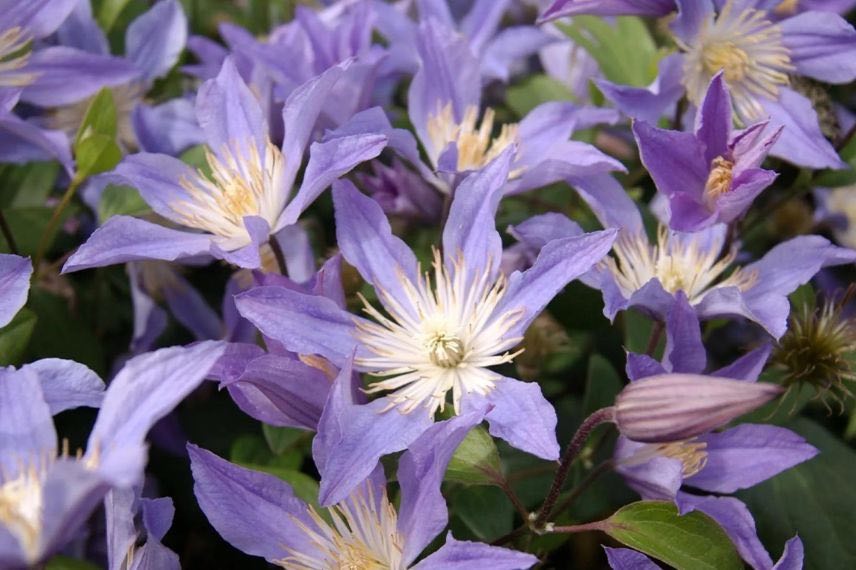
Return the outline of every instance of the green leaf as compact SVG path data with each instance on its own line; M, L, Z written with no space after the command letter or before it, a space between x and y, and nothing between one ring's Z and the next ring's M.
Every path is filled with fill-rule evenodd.
M583 401L583 413L585 417L598 410L613 404L616 396L623 386L621 378L609 361L599 354L593 354L589 361L585 395Z
M740 492L740 497L747 503L755 518L760 538L773 553L780 552L786 540L799 533L805 548L805 569L856 568L856 546L851 533L856 526L856 488L853 484L853 475L856 464L856 451L840 441L831 433L813 421L799 418L787 426L803 436L821 452L818 456L750 489Z
M53 213L53 209L46 207L27 207L4 211L7 220L18 247L19 253L23 255L35 255L42 234L47 230L48 223ZM79 209L73 204L63 211L60 221L60 225L71 216L75 215ZM5 251L9 251L4 239L0 238Z
M640 18L629 16L615 18L613 24L600 17L590 16L575 16L571 23L557 26L577 44L586 50L597 62L605 77L612 82L640 87L646 86L653 81L657 73L657 63L664 54L659 51L644 21Z
M510 108L520 117L524 116L537 106L546 102L560 100L572 100L573 96L569 89L560 82L553 78L543 74L541 75L534 75L517 85L512 86L507 89L507 102Z
M707 569L714 570L743 569L744 565L727 535L715 521L697 510L680 517L677 508L672 502L650 501L640 501L621 508L604 522L604 532L623 544L664 562L678 569L698 570Z
M653 323L650 318L638 311L633 310L624 311L621 315L624 331L624 345L627 350L638 353L643 353L646 351L653 327Z
M30 343L26 357L33 359L53 357L72 359L88 366L98 373L105 368L105 343L95 335L92 325L88 320L91 316L75 309L72 305L71 300L38 288L32 288L28 305L38 317L34 333L35 342Z
M445 476L445 480L458 482L470 485L493 485L502 477L501 464L498 450L490 434L482 426L478 426L469 432L457 449L449 463Z
M81 179L97 173L112 169L121 158L122 154L116 141L117 129L117 115L113 95L109 89L104 88L91 100L77 133L73 146L77 169L77 177Z
M815 307L816 299L816 295L812 286L810 283L806 283L797 288L794 292L789 295L789 299L791 303L792 307L799 308L806 306L811 310Z
M98 570L99 566L88 562L61 555L57 555L50 559L45 566L45 570Z
M263 424L262 429L264 437L272 453L276 455L280 455L301 441L306 439L310 432L294 428L277 427Z
M149 206L142 198L136 189L128 186L108 185L103 191L99 202L98 211L99 220L101 224L111 217L117 215L124 215L139 216L147 213L151 211Z
M495 539L511 531L513 525L514 511L513 507L499 488L483 486L485 487L471 487L461 488L450 505L455 515L464 523L467 528L478 540L487 541Z
M0 329L0 365L10 365L20 363L33 332L37 319L36 315L29 309L23 307L6 326Z
M0 207L5 208L38 207L43 205L53 189L60 167L57 162L34 162L23 165L16 165L8 164L0 167Z
M97 14L97 20L103 30L107 33L112 28L118 17L130 0L101 0L101 4Z

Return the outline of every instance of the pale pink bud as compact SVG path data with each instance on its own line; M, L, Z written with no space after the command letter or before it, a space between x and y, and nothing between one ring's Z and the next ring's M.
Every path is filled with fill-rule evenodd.
M622 434L630 439L641 442L664 442L681 440L697 436L724 425L734 419L759 407L781 394L784 389L780 386L768 383L757 383L703 375L674 373L652 376L627 385L616 398L614 420Z

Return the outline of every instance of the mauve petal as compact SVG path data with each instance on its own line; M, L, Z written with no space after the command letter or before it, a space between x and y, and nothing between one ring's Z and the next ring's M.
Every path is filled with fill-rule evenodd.
M770 425L744 424L721 432L710 433L699 439L707 444L707 462L704 468L695 475L687 479L686 484L708 491L719 493L730 493L753 486L815 456L819 452L801 437L788 429Z
M0 11L4 16L4 27L22 26L35 39L41 39L53 33L63 22L67 18L79 0L1 0L0 5Z
M672 54L662 59L659 64L659 75L648 88L641 88L614 84L605 80L593 80L604 95L608 99L623 113L633 118L655 124L668 108L679 100L685 94L685 88L681 82L683 61L683 54Z
M586 202L603 226L621 228L632 234L640 234L644 233L641 215L637 206L620 183L608 173L594 176L572 178L567 181L580 195Z
M672 0L676 5L678 12L676 17L669 26L672 32L686 44L691 45L696 41L705 25L710 25L714 19L715 11L714 3L710 0Z
M373 472L382 456L404 450L433 424L433 419L422 411L404 415L396 408L385 410L390 404L384 397L362 406L354 401L355 385L351 361L345 363L336 379L328 397L313 444L313 456L321 476L319 503L323 506L340 503L363 481Z
M150 537L143 546L138 549L135 553L133 564L129 570L181 570L180 560L177 554L162 544L160 540L156 540Z
M488 568L492 570L525 570L531 568L539 561L537 557L531 554L477 542L455 540L448 532L445 544L438 550L427 557L415 566L412 570L470 570L474 568Z
M602 16L618 16L627 15L650 16L664 16L673 11L675 7L675 0L554 0L539 18L538 22L542 23L546 21L577 14L588 14Z
M228 164L230 154L239 160L249 160L253 151L261 160L265 159L268 136L268 125L259 102L245 83L235 66L234 60L230 57L224 61L221 69L216 78L205 82L199 89L196 101L196 112L197 120L205 135L206 141L211 150Z
M616 463L616 472L621 474L628 486L634 490L645 500L674 500L683 482L683 463L679 460L652 453L650 458L641 462L633 456L639 453L647 455L651 453L651 445L632 441L620 435L615 445L613 459Z
M174 347L162 349L136 357L128 361L111 382L87 443L87 458L95 459L102 472L115 471L109 475L118 479L118 484L132 483L142 473L135 473L133 469L122 469L119 464L125 449L133 449L143 444L147 434L153 425L173 409L206 378L207 374L224 352L225 342L206 341L187 347Z
M0 567L7 568L26 568L28 564L24 550L17 537L4 525L0 525Z
M755 124L734 133L729 144L735 161L734 174L739 175L743 170L760 167L772 147L778 139L784 127L775 128L767 128L770 121L766 120Z
M784 20L779 24L782 34L782 43L788 50L791 63L795 66L798 73L826 83L843 84L856 80L856 31L852 25L839 15L827 12L809 11Z
M196 120L194 104L188 98L176 98L155 106L151 106L144 104L137 104L132 113L132 119L135 135L141 149L150 153L161 153L172 156L177 156L189 147L200 144L204 141L204 134Z
M105 385L97 374L84 365L70 360L51 358L46 358L23 366L21 370L29 370L35 373L41 385L45 400L49 407L52 415L70 409L83 406L96 408L100 406L104 397Z
M162 0L129 24L125 36L125 54L143 74L144 79L151 81L166 74L174 66L185 47L188 31L187 19L180 3L176 0Z
M268 222L262 216L243 216L243 223L250 242L234 250L232 245L233 239L225 240L220 244L218 239L214 239L210 249L212 255L216 258L221 259L238 267L249 269L256 269L262 266L260 247L267 242L271 232Z
M403 279L416 284L418 277L417 262L413 253L403 240L393 235L389 223L380 206L377 202L359 192L350 181L343 180L334 184L333 193L335 212L337 241L344 258L355 267L366 281L374 286L383 302L383 294L401 302L405 299ZM405 310L412 311L412 308L404 305Z
M139 488L126 488L122 489L114 488L107 493L103 501L105 513L107 556L109 570L121 570L126 561L128 553L135 544L138 534L135 523L135 516L138 508L139 494Z
M183 184L183 180L196 180L200 176L196 170L179 159L169 155L143 152L127 156L119 163L113 171L103 176L108 182L135 187L141 196L152 208L156 213L180 225L185 225L187 221L186 215L181 213L181 205L195 201Z
M726 86L722 71L720 71L712 79L696 117L695 135L704 147L704 157L706 162L709 166L715 158L726 155L732 127L732 111L731 98Z
M743 560L756 570L769 570L772 566L772 561L768 553L758 538L754 520L746 505L737 499L731 497L697 496L682 493L678 496L682 512L693 510L701 511L712 518L719 524L729 537Z
M554 240L579 236L584 233L580 226L563 214L552 212L534 216L514 226L508 227L508 233L514 236L518 241L537 252L550 242Z
M240 314L251 322L264 334L280 343L288 350L302 354L317 354L340 366L357 347L354 331L356 317L337 306L335 302L324 297L304 294L281 287L266 286L254 288L235 297L235 302Z
M645 555L640 552L626 548L614 548L603 546L610 568L614 570L660 570L660 567Z
M156 259L170 261L208 254L212 244L210 235L175 230L146 221L128 216L119 215L111 218L91 235L88 240L71 255L63 267L63 273L126 262Z
M74 162L71 154L68 136L63 131L44 129L34 122L22 120L15 114L0 112L0 162L9 162L19 164L36 161L57 159L71 178L74 174Z
M455 451L472 428L483 420L484 412L476 411L434 424L412 443L400 459L397 476L401 489L401 502L398 512L398 531L404 539L402 562L405 566L409 565L444 528L448 522L448 513L445 500L440 490L447 466Z
M484 399L494 406L486 415L491 435L501 438L516 448L546 460L555 460L559 458L560 449L556 437L557 416L553 407L544 397L540 387L536 382L524 382L505 377L498 380L494 388ZM477 410L480 404L469 402L467 408ZM467 395L464 399L476 400L475 394Z
M732 189L718 197L716 201L716 207L719 211L718 222L729 223L741 217L749 208L754 200L760 193L774 182L779 173L773 171L757 168L743 171L732 180Z
M460 23L460 32L469 39L471 47L475 53L480 53L488 40L496 35L502 16L507 9L511 0L475 0L472 6Z
M670 310L666 322L666 344L663 358L664 362L668 362L672 372L701 373L707 365L706 351L701 336L701 331L696 313L682 290L675 295L675 301Z
M50 409L44 398L39 380L34 371L27 369L15 370L9 367L0 369L0 448L3 452L0 456L0 478L13 479L21 470L40 457L55 457L57 450L57 438Z
M772 570L800 570L803 568L804 556L804 546L799 536L795 536L787 541L782 556L773 567Z
M511 311L522 311L520 317L506 334L506 338L522 336L529 325L547 305L568 283L586 273L610 251L618 230L609 229L552 241L542 248L532 267L522 273L515 272L509 278L505 295L493 314L493 319L497 319Z
M29 258L8 254L0 254L0 327L4 326L9 323L26 302L28 295L31 275L33 270L31 262Z
M628 352L625 371L630 381L635 381L650 376L667 373L668 371L663 367L661 363L649 356L644 354L639 354Z
M760 375L771 353L773 348L769 342L753 350L739 358L730 364L712 373L712 375L717 376L752 381L756 381Z
M502 252L502 242L495 225L495 218L499 202L503 195L502 190L507 179L514 149L509 147L482 169L467 176L456 189L442 236L444 263L447 270L451 270L458 261L462 261L470 281L480 279L486 272L488 281L495 279L499 270L499 262Z
M36 80L25 88L21 95L21 100L38 106L53 107L75 103L95 94L102 88L115 86L127 83L135 79L139 72L130 61L116 57L94 54L62 46L54 46L33 52L30 57L27 70L38 73Z
M164 283L161 292L174 318L190 331L199 340L219 339L224 335L223 326L218 315L196 289L182 276L170 267L174 281L168 280Z
M284 558L291 547L300 553L313 553L314 548L309 538L300 527L301 522L311 528L315 527L308 515L307 505L295 496L290 486L275 476L250 470L233 464L204 449L188 443L188 449L194 481L194 492L200 507L212 525L225 540L240 550L248 554L262 557L271 562Z
M668 197L668 224L670 229L683 232L691 232L703 230L721 221L716 211L711 211L704 202L702 196L697 192L693 194L688 192L675 194ZM662 193L657 197L663 197Z
M818 117L810 101L802 95L788 88L779 88L779 99L775 101L764 98L758 99L765 111L771 118L768 131L784 127L778 140L771 150L771 154L800 166L816 169L830 168L840 169L845 167L835 149L823 135L818 124Z
M431 160L435 165L442 149L433 146L427 127L429 118L447 105L451 105L453 120L458 121L462 120L467 107L478 105L481 93L481 80L479 70L479 62L472 52L466 38L446 27L438 21L430 18L424 20L418 29L417 44L421 62L421 67L414 76L408 91L408 110L411 121Z
M310 146L310 155L299 190L282 214L277 223L277 228L294 223L299 215L332 183L349 172L359 164L377 157L386 146L388 140L386 136L379 134L361 134L350 136L344 136L314 143Z
M323 372L294 359L268 354L257 358L248 364L239 378L225 383L231 395L242 410L249 415L270 425L301 428L311 430L317 429L317 425L330 389L330 382Z
M512 73L518 63L525 60L549 44L556 42L556 38L536 26L510 26L499 31L484 47L480 56L481 62L480 69L482 76L485 80L495 80L506 82L510 79ZM481 0L486 3L494 0Z
M633 125L633 130L639 149L641 160L653 179L658 191L668 197L678 194L687 193L694 197L700 196L703 191L708 177L710 164L705 155L705 145L691 133L656 128L643 121L636 121Z

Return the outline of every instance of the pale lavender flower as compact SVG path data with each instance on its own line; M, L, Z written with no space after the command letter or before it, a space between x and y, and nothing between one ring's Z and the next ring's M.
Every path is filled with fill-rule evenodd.
M30 279L33 270L31 262L28 258L10 254L0 254L0 328L9 323L26 302L29 293Z
M422 275L414 255L402 241L393 236L378 204L343 181L334 188L338 242L344 258L374 287L386 315L366 301L365 310L371 320L352 315L324 297L303 294L281 287L259 287L237 297L238 310L264 333L295 353L321 355L340 368L355 351L357 368L376 377L368 392L386 394L368 404L343 406L340 422L353 427L341 435L334 471L322 472L322 502L338 502L373 466L366 459L402 450L433 422L434 413L446 405L448 395L456 412L493 406L486 416L492 433L519 448L548 459L556 459L559 450L555 437L555 413L536 384L521 382L492 371L490 367L510 362L526 328L556 293L600 259L614 240L613 230L554 241L544 249L530 270L505 278L498 272L503 249L493 219L509 169L512 152L506 151L484 169L466 178L457 191L443 235L443 253L435 253L432 276ZM359 424L378 434L370 436L355 427Z
M263 557L276 566L296 570L317 570L331 568L367 568L435 570L443 568L488 566L497 570L527 569L537 562L537 558L529 554L472 542L457 541L449 534L443 547L420 562L413 564L423 550L447 526L448 514L440 487L446 467L455 450L471 428L481 420L481 414L473 412L434 425L410 446L399 461L398 479L401 489L401 505L397 511L388 497L383 468L375 463L370 474L343 500L327 508L328 519L296 496L290 486L278 478L234 465L205 450L189 445L197 500L213 526L232 545L249 554ZM320 467L328 458L316 450L314 455Z
M233 62L229 58L216 79L205 83L200 90L197 100L197 114L208 144L207 160L211 170L210 175L194 169L174 157L160 154L140 153L126 157L111 175L116 182L136 187L156 213L184 229L175 229L127 216L113 216L65 263L64 272L128 261L156 259L169 261L211 255L241 267L256 268L262 264L260 248L275 234L297 221L298 216L331 182L363 161L375 157L386 144L386 137L372 133L337 137L322 143L313 143L300 187L295 196L291 195L315 122L333 86L345 71L347 64L333 67L292 93L283 110L285 134L281 148L271 143L267 123L257 100L240 77Z

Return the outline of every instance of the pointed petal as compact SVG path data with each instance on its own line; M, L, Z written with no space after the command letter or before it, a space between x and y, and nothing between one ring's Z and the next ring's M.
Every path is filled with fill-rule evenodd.
M696 198L703 192L709 171L709 163L705 157L705 146L691 133L656 128L642 121L635 121L633 125L633 132L639 148L641 160L653 179L658 191L668 198L678 194L688 193Z
M826 83L843 84L856 80L856 29L838 14L818 11L809 11L784 20L779 24L782 34L782 43L788 50L791 62L795 66L798 73Z
M126 31L125 44L125 55L142 71L144 79L151 81L166 74L176 63L186 44L188 30L187 19L178 0L161 0L146 12L131 22Z
M547 460L558 460L560 450L556 436L557 417L554 408L544 397L538 384L534 382L524 382L505 377L500 379L486 398L494 407L486 415L491 435L501 438L516 448Z
M538 558L531 554L471 541L456 541L449 532L445 543L441 548L414 566L412 570L469 570L473 568L489 568L493 570L527 570L539 562Z
M44 398L38 378L32 370L15 370L11 368L0 369L0 448L3 452L0 456L0 471L4 474L4 478L12 478L31 461L43 456L55 457L57 449L57 437L49 407Z
M732 110L731 99L726 86L722 70L712 79L696 117L695 135L704 146L704 159L708 165L717 157L726 155L732 127Z
M705 348L702 342L700 326L695 312L682 290L675 295L675 302L671 308L667 317L666 328L667 335L664 356L664 361L668 362L672 372L700 373L705 369L707 361Z
M66 262L62 269L64 273L130 261L157 259L169 261L208 254L211 246L210 235L193 233L171 229L139 219L127 216L119 215L111 218L88 238Z
M4 326L9 323L26 302L28 295L32 270L32 265L29 258L8 254L0 254L0 327Z
M712 375L717 376L752 381L756 381L760 375L772 351L772 346L769 342L753 350L726 366L712 373Z
M603 546L604 551L607 557L608 564L612 570L658 570L661 568L645 555L640 552L626 548L614 548Z
M35 373L41 386L52 415L70 409L83 406L99 408L104 397L105 385L98 375L84 365L70 360L51 358L39 360L24 366L21 370L29 370Z
M777 561L772 570L800 570L803 568L804 556L804 546L799 536L795 536L786 542L782 557Z

